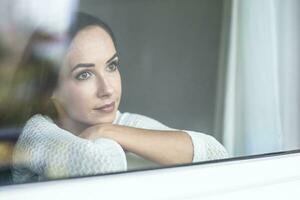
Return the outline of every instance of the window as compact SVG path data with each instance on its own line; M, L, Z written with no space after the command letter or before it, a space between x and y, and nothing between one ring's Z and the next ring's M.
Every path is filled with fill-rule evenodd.
M298 98L299 77L297 56L299 40L293 33L300 30L289 10L296 7L290 2L285 3L287 10L283 9L281 3L259 4L255 2L179 0L149 1L123 0L83 1L57 1L22 4L15 4L5 1L2 7L10 6L14 9L2 19L0 55L1 63L0 141L1 185L105 174L192 164L218 160L223 162L229 158L299 149L298 126L296 122L300 114L290 110L297 110L298 103L292 100ZM295 25L285 25L284 20L293 21ZM285 49L294 49L288 55ZM294 8L293 13L297 15L299 11ZM283 40L292 36L293 40Z

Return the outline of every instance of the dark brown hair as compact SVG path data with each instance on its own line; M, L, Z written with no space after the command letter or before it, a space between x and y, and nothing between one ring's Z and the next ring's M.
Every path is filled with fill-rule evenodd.
M55 107L51 99L53 92L57 85L59 69L62 65L62 61L58 62L50 57L41 56L41 52L37 51L36 46L41 42L50 42L56 39L49 35L36 31L32 36L24 52L23 57L15 74L11 86L11 95L8 99L7 108L0 112L6 113L4 119L1 119L4 116L0 116L0 121L4 124L20 125L27 121L31 116L38 113L49 116L55 120L58 116ZM67 34L67 44L65 50L67 50L68 45L73 39L79 31L89 26L99 26L108 33L111 37L116 48L116 41L113 33L110 27L106 23L99 19L88 14L78 12L80 13L76 13L76 19L70 28Z

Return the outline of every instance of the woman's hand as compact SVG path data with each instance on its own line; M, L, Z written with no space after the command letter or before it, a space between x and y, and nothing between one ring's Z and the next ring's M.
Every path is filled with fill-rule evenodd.
M90 140L94 140L98 138L108 138L112 139L111 135L114 129L116 129L115 126L115 125L107 123L108 124L103 124L95 125L84 130L79 136L79 137Z

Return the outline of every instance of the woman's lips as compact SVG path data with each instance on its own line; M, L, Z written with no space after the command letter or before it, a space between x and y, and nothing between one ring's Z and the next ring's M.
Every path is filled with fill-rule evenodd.
M112 102L112 103L104 105L104 106L93 109L99 111L100 111L104 112L109 113L113 111L114 111L115 106L115 102Z

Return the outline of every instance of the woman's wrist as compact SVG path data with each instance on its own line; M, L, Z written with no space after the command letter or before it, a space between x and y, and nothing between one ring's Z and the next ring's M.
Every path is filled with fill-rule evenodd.
M108 138L114 140L116 140L117 137L116 136L118 133L118 127L117 125L109 124L105 124L103 125L99 125L97 133L98 137L103 137Z
M94 140L100 138L110 138L108 132L109 130L108 125L95 125L93 126L88 128L83 131L79 136L79 137L90 140Z

